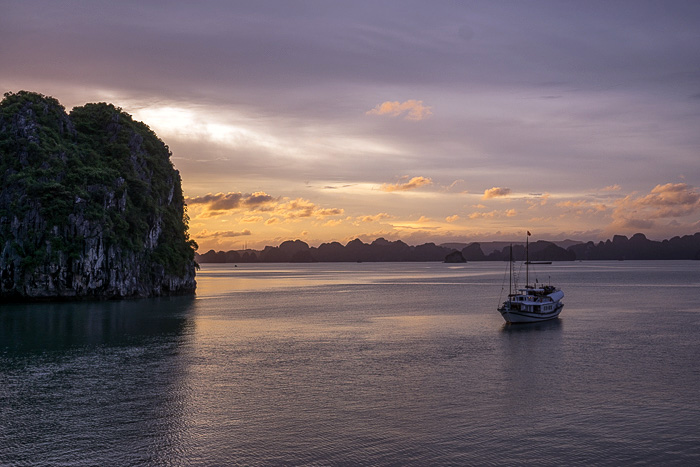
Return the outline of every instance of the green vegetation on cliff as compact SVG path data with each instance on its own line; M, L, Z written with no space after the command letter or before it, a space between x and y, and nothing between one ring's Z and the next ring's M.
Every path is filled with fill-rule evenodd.
M68 114L57 100L34 92L6 93L0 108L0 295L17 298L49 297L81 297L108 298L186 293L194 291L194 241L188 238L186 212L179 174L172 166L169 149L145 124L135 121L119 108L107 103L90 104L75 108Z

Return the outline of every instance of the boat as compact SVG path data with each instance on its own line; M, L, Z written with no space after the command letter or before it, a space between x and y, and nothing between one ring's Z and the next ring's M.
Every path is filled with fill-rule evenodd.
M526 286L518 289L513 278L513 267L512 244L510 248L510 284L508 297L498 309L506 323L528 323L545 321L557 318L565 305L561 302L565 294L560 289L550 285L543 285L536 282L535 285L529 285L529 238L530 234L528 230L526 240Z

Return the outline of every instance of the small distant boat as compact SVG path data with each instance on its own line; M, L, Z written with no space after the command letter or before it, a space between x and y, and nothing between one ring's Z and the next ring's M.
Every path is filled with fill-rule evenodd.
M561 301L565 294L555 286L537 284L533 286L529 285L529 247L529 241L526 237L526 286L518 289L513 280L513 268L512 245L510 249L510 284L508 297L498 309L507 323L529 323L550 320L558 317L564 305ZM527 237L531 235L528 230Z

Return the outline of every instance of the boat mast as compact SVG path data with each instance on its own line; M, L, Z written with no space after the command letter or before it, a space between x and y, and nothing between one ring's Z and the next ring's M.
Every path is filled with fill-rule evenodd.
M529 236L531 235L529 231L527 231L526 242L526 287L529 287Z
M513 257L512 242L510 245L509 266L510 270L509 279L509 294L513 295L513 283L512 285L513 279Z

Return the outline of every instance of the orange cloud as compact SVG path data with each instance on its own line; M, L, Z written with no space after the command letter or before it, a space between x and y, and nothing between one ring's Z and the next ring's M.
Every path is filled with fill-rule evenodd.
M339 225L343 223L345 221L342 219L331 219L322 224L325 227L334 227Z
M389 192L400 191L407 191L415 189L424 186L432 184L432 179L426 177L419 176L411 178L408 182L403 183L399 182L393 184L384 184L379 188L383 191Z
M242 230L244 231L219 231L211 232L204 230L193 236L194 238L198 238L202 239L207 238L229 238L241 236L247 236L252 235L251 231L247 229Z
M526 199L527 204L529 205L528 209L535 209L539 206L543 206L547 204L551 195L550 193L544 193L542 194L534 194L532 198Z
M504 197L511 193L511 189L503 187L492 187L492 188L485 190L484 194L482 199L490 199L498 197Z
M573 214L579 216L600 214L608 210L608 208L605 204L592 202L587 200L569 200L556 203L556 207L565 208L567 213L560 216L567 216Z
M658 208L663 207L664 209L656 213L660 217L675 217L690 214L698 208L698 203L700 200L700 193L694 190L685 183L679 183L677 184L670 183L663 185L658 185L646 196L639 200L640 205L649 206Z
M408 100L401 103L397 101L385 101L366 113L368 115L386 115L394 117L404 116L404 119L408 120L417 121L422 120L431 116L432 112L430 107L424 105L422 100Z
M338 208L319 208L312 202L298 197L297 199L282 203L276 206L274 210L275 214L279 215L287 219L293 219L314 217L321 218L331 216L342 215L345 210Z
M273 197L263 192L257 192L250 194L243 194L240 192L231 192L227 193L208 194L200 197L186 198L187 205L205 204L211 210L229 210L238 208L242 206L256 206L274 201Z
M314 216L319 217L323 217L341 215L344 213L344 210L340 208L327 208L323 209L319 209L314 212Z
M452 223L460 219L460 216L456 214L455 215L449 216L444 219L449 223Z
M609 208L604 204L598 203L594 203L584 200L578 200L576 201L563 201L556 204L557 207L577 209L579 213L583 212L584 207L587 213L600 212L606 211Z
M577 201L563 201L556 204L557 207L576 208L584 207L589 205L588 201L583 200L579 200Z
M316 207L312 202L299 198L298 199L283 203L277 206L275 210L275 213L283 215L286 219L295 218L304 218L311 217Z
M474 212L469 215L470 220L471 219L486 218L493 218L498 216L500 212L493 210L495 211L487 212Z
M363 216L359 217L358 220L365 223L374 222L392 217L389 214L385 213L379 213L375 215L371 215Z
M228 214L229 212L230 211L225 211L221 210L223 211L206 211L202 213L195 217L204 219L209 218L216 217Z
M257 192L250 194L243 194L239 192L209 194L199 197L187 198L187 203L196 206L200 206L205 210L196 217L201 218L210 218L229 214L233 211L262 212L267 212L272 215L286 219L293 219L315 217L320 219L331 216L342 215L345 210L338 208L320 208L311 201L300 198L292 200L288 198L275 198L265 192ZM262 221L262 216L250 216L242 218L240 222L253 223ZM280 219L270 219L266 220L265 225L270 225Z
M614 220L613 225L626 227L651 228L654 224L654 219L671 218L678 218L692 215L700 211L700 193L695 188L683 183L668 183L663 185L657 185L646 196L636 197L629 195L616 202L616 206L612 214Z
M454 181L449 185L444 188L444 192L449 192L459 185L465 183L465 180L461 179L459 179ZM467 193L467 191L462 189L461 193Z
M507 217L512 217L517 215L517 211L514 209L507 209L509 210L501 211L495 210L488 212L474 212L467 216L471 219L499 218L504 216Z
M257 192L250 194L244 194L240 192L231 192L227 193L209 194L195 198L186 197L185 202L189 205L202 205L206 211L199 216L205 218L223 215L230 211L239 209L258 210L264 210L266 206L271 204L277 201L270 195L263 192Z

